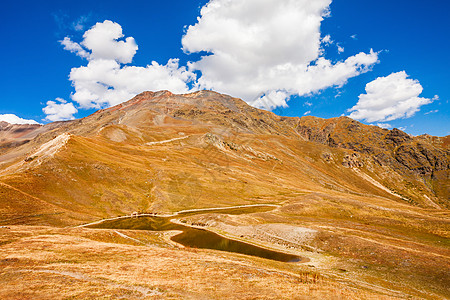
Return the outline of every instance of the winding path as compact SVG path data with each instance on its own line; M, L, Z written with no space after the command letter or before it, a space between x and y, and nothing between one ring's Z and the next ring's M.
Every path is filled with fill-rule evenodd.
M156 217L154 216L161 217L174 217L180 214L184 213L199 212L203 212L221 210L226 210L239 208L258 207L280 207L280 205L268 204L254 204L250 205L245 205L226 207L207 208L197 209L184 210L176 212L172 214L157 214L159 215L146 213L140 214L134 214L112 218L104 219L86 224L75 226L75 228L80 228L95 225L101 224L103 222L129 218L132 217Z

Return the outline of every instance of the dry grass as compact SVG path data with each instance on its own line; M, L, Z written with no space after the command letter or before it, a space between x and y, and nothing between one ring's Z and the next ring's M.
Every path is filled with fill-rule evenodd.
M183 299L257 299L380 299L389 297L379 292L369 291L362 287L354 287L324 278L304 265L289 265L214 251L174 248L169 243L159 247L155 246L155 242L162 242L161 237L145 232L122 232L132 235L152 244L147 246L130 245L111 231L87 229L59 229L44 227L14 226L9 229L0 229L1 241L9 241L1 246L0 263L0 280L1 284L0 299L65 299L69 298L84 299L100 298L117 299L123 298L138 299L146 298Z

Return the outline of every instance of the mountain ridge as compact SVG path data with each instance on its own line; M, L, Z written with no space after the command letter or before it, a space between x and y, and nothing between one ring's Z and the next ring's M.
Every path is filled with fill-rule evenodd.
M211 154L217 152L227 160L240 165L248 163L250 158L259 158L305 164L313 156L318 155L321 162L334 168L358 169L405 201L422 206L449 206L450 187L448 182L450 151L448 147L447 137L443 138L425 136L413 137L397 129L389 130L361 123L346 117L325 119L309 116L300 118L278 116L271 112L253 108L240 99L210 91L201 91L188 94L175 95L168 91L142 93L128 101L110 108L100 110L85 118L71 121L51 123L43 126L32 126L29 139L22 139L21 144L5 147L0 160L3 166L1 173L6 177L11 170L18 172L29 170L34 163L29 163L35 159L39 161L39 149L61 135L68 134L68 146L73 141L97 144L114 150L129 148L140 149L166 141L176 141L187 146L194 156L205 155L205 150L212 146ZM306 152L293 154L299 145L311 149ZM327 169L321 167L319 173ZM327 175L329 181L333 176Z

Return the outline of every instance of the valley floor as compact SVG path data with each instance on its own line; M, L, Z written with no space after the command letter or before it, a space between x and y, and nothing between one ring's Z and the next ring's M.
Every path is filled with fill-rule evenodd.
M64 228L25 226L10 226L0 228L0 284L0 299L91 299L95 298L122 299L312 299L373 299L408 298L406 294L362 282L355 278L337 277L330 272L318 271L313 265L283 263L242 255L217 251L184 248L167 242L170 232L161 232L75 228Z

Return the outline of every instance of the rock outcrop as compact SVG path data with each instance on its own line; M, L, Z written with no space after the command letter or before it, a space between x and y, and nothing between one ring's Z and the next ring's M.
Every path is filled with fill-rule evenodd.
M449 170L450 166L449 156L450 150L446 147L438 146L440 138L434 137L435 143L430 142L422 137L413 137L398 129L389 130L380 128L375 126L368 126L346 117L334 118L329 120L312 117L302 117L299 122L298 131L307 140L327 145L331 147L338 148L348 149L371 156L378 164L411 171L419 175L428 176L432 175L436 171L440 171Z

